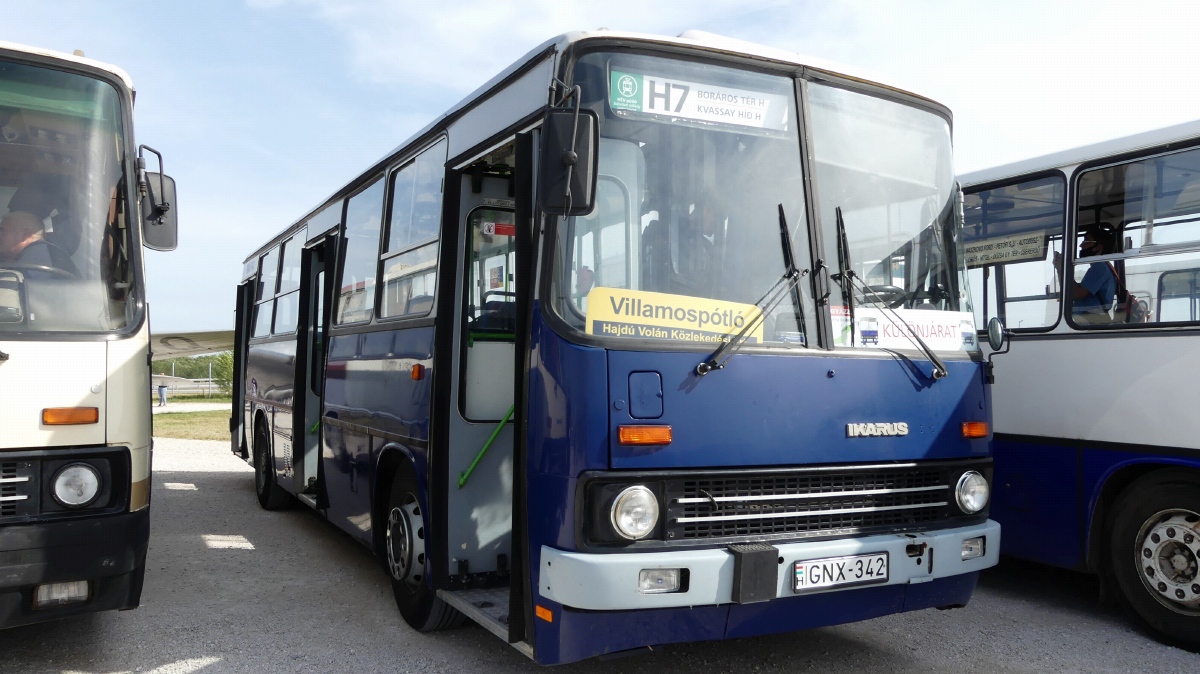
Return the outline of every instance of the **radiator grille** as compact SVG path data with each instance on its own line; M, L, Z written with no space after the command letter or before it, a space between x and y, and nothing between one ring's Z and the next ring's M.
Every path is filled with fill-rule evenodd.
M9 461L0 463L0 517L11 517L26 513L34 505L32 497L38 483L33 478L32 464L26 462Z
M883 528L900 528L945 519L952 500L946 472L939 468L877 467L865 469L783 473L767 473L673 479L667 482L667 540L688 540L752 536L757 537L787 536L796 537L831 535Z

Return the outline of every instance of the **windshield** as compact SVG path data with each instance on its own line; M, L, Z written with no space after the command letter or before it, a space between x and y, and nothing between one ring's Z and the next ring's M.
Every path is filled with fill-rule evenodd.
M937 350L973 350L977 347L961 246L961 206L953 176L951 136L948 121L931 112L850 90L813 83L808 86L816 177L825 259L840 284L830 297L835 346L862 348L913 348L903 331L910 329ZM884 306L894 309L904 323L890 319ZM848 277L851 270L862 283L852 283Z
M600 337L714 345L726 340L758 315L756 303L785 273L778 208L782 205L801 270L810 266L793 80L787 78L654 57L592 53L579 59L573 80L583 88L583 104L598 112L601 139L596 208L588 216L559 219L551 300L556 313L575 328ZM792 347L806 345L815 326L812 300L804 282L799 289L803 311L798 317L795 299L784 299L748 337L747 342Z
M122 124L118 93L112 86L93 78L30 65L0 62L0 334L23 332L101 332L125 328L136 309L128 222L124 193Z

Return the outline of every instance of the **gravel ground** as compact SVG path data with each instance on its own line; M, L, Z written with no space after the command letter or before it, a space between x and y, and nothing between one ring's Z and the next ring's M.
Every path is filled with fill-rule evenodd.
M433 635L415 634L398 618L384 574L372 556L332 526L302 508L272 513L261 511L254 499L251 469L219 442L160 439L156 441L151 545L141 609L130 612L99 614L0 632L0 670L6 674L46 672L105 674L120 672L186 673L251 672L506 672L543 670L476 625ZM1098 605L1096 583L1088 577L1009 560L985 574L970 606L956 611L926 611L807 632L726 642L683 645L636 657L574 664L554 671L666 674L672 672L945 672L1200 672L1200 656L1156 643L1131 628L1116 610Z

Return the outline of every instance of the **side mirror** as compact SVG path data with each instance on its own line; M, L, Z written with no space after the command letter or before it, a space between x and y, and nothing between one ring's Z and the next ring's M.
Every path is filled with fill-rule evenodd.
M142 232L144 246L153 250L170 251L177 248L177 230L176 189L174 179L160 173L146 172L146 194L141 198Z
M542 129L542 141L540 162L539 205L546 214L567 216L586 215L594 209L596 192L599 137L598 117L593 110L566 109L552 109L547 113Z
M987 335L989 346L993 351L999 351L1004 345L1008 333L1004 326L1002 321L997 317L993 317L989 322L987 328Z

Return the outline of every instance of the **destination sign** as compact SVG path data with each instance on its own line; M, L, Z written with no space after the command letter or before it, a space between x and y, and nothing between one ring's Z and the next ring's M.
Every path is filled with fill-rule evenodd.
M789 118L789 97L710 84L671 79L651 75L627 73L613 70L610 77L610 107L615 111L625 111L712 123L772 130L786 130Z
M742 330L748 321L753 323L761 312L755 305L660 293L602 287L595 287L587 295L586 332L592 335L680 342L691 342L717 344L728 341ZM762 343L763 327L760 321L747 334L746 342Z
M1047 236L1042 232L1027 232L1023 233L968 242L964 244L967 268L971 268L1013 262L1041 259L1045 258Z

